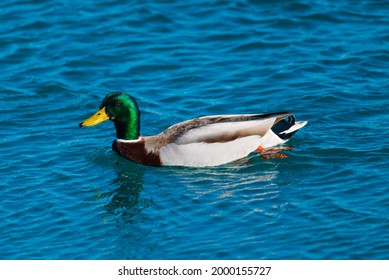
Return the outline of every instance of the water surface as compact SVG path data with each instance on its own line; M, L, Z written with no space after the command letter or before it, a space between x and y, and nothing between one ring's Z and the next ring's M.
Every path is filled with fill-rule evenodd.
M0 133L0 228L0 259L389 259L388 125L389 105L389 3L385 1L282 1L98 1L7 1L0 2L0 77L1 128ZM201 115L291 111L301 120L308 120L309 124L296 134L288 145L294 148L287 159L261 160L256 153L239 162L216 168L143 167L118 157L110 148L115 135L113 125L108 122L92 128L79 129L78 123L95 112L105 94L117 90L131 92L141 107L142 135L157 134L174 123Z

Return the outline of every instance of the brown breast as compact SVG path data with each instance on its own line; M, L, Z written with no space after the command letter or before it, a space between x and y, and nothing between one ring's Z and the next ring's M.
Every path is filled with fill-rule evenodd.
M129 142L123 142L114 140L112 144L112 149L118 153L119 155L124 157L130 160L141 164L155 166L161 166L161 162L158 154L151 152L147 152L144 139L139 141Z

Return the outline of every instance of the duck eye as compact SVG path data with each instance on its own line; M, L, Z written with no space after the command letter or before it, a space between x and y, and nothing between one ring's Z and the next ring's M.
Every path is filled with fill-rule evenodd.
M114 105L116 106L120 106L122 103L121 102L117 100L117 102L116 100Z

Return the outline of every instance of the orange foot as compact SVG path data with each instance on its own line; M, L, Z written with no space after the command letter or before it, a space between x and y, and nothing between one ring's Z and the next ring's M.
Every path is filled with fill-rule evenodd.
M278 153L274 154L269 154L261 155L261 159L267 159L282 158L288 158L288 156L284 154Z
M290 147L264 148L262 146L258 146L257 150L259 154L260 154L262 159L282 158L287 158L288 156L279 152L283 150L287 150L288 151L293 149Z

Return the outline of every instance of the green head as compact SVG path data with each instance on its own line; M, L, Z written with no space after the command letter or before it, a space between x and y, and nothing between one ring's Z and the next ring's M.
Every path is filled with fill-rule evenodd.
M81 127L86 126L93 126L107 120L113 120L116 130L116 135L118 139L131 140L135 140L139 138L140 132L140 112L137 104L134 98L128 94L123 92L112 92L105 97L101 105L99 110L91 117L78 125Z

